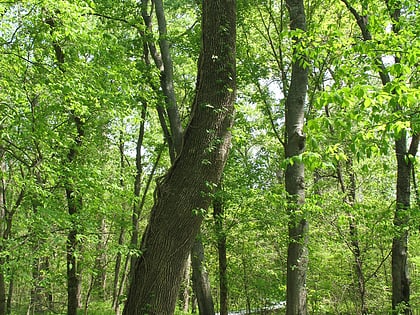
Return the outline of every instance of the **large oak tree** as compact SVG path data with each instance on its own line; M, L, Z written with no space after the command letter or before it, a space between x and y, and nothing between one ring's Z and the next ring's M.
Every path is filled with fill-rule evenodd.
M143 236L141 247L142 254L135 267L133 279L123 314L173 314L180 287L183 267L200 227L203 217L203 213L209 207L215 187L219 181L228 153L231 139L230 130L233 120L233 106L236 91L235 72L236 0L204 0L202 11L202 51L199 63L196 95L192 108L190 122L185 132L182 151L173 165L157 186L155 193L155 201L148 226Z

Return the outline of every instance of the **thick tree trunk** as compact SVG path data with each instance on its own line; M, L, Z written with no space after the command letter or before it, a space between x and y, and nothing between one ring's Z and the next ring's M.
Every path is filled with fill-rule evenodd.
M295 161L287 165L285 176L286 190L289 196L289 204L288 208L289 216L288 231L289 237L287 267L287 287L286 298L287 302L286 315L304 315L307 313L306 298L306 276L308 256L307 247L307 240L308 224L304 216L300 211L305 199L304 174L304 166L302 162ZM294 38L294 54L296 59L292 65L292 72L291 81L288 94L286 101L286 135L285 154L286 158L293 158L303 153L305 148L305 136L303 132L304 116L304 107L306 96L308 81L308 70L303 66L304 56L298 55L298 49L295 47L300 44L298 39ZM290 17L290 26L291 30L299 29L305 32L306 28L306 21L303 0L287 0L286 2Z
M210 284L207 272L204 265L204 248L201 239L198 237L195 241L192 250L191 258L192 264L193 274L192 276L195 295L197 299L199 311L199 315L214 315L214 305L212 297Z
M207 210L211 202L211 195L219 181L227 156L230 144L230 130L233 120L233 104L235 97L235 27L236 19L235 8L236 4L234 0L204 0L203 5L203 49L197 84L197 92L191 116L191 120L184 137L184 145L181 153L167 174L158 185L155 192L156 200L151 212L149 224L143 236L141 249L142 254L135 267L134 275L123 314L127 315L148 314L173 314L181 282L183 267L199 230L203 217L203 211Z
M219 292L220 306L219 315L228 315L228 294L227 271L227 262L226 239L226 235L223 226L224 215L224 210L222 202L217 196L213 202L213 215L215 222L215 227L217 238L218 257L219 271Z

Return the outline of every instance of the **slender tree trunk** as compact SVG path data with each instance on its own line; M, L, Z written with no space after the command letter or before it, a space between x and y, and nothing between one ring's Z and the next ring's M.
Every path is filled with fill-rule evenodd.
M120 281L121 268L122 262L122 253L118 252L116 257L116 261L114 271L113 290L113 294L112 307L115 311L119 302L119 296L118 291L119 293L118 285ZM118 246L122 246L124 243L124 239L125 229L121 228L118 240Z
M159 44L162 57L163 71L161 74L161 85L166 99L167 107L167 112L170 123L170 127L175 151L178 155L182 150L183 130L177 105L173 80L173 66L170 51L170 45L167 36L166 20L164 12L163 1L161 0L154 0L155 7L158 24L159 36Z
M411 315L412 311L410 304L410 282L408 266L408 235L409 215L411 192L410 178L412 167L412 163L407 155L416 156L419 143L419 134L412 137L410 148L407 148L407 135L403 132L400 138L396 140L395 144L397 160L397 165L396 208L394 220L394 225L396 229L392 247L392 308L395 314L400 313L402 308L405 315Z
M219 294L220 304L220 315L228 315L228 294L227 271L227 262L226 239L226 235L223 226L224 217L224 213L223 202L216 196L213 202L213 215L215 222L215 227L217 238L218 257L219 271L219 288L220 296Z
M353 265L356 273L357 279L357 286L359 295L360 303L360 314L364 315L368 314L368 309L366 303L366 284L363 269L363 261L360 248L359 241L358 231L357 227L357 223L350 210L347 214L349 222L350 246L349 246L353 256L354 261ZM353 169L353 162L351 158L347 163L348 167L349 179L349 188L347 188L344 180L343 175L342 168L340 164L337 167L337 175L339 182L342 191L345 196L343 201L353 208L355 204L356 200L356 180L355 175Z
M183 281L182 288L183 286L182 295L182 303L183 305L182 310L187 313L189 311L189 307L191 298L190 292L191 292L191 253L188 257L184 267L183 277Z
M289 200L288 211L289 215L288 232L289 238L287 264L287 283L286 298L287 302L286 311L286 315L304 315L307 313L306 290L306 277L308 258L307 242L308 224L306 218L302 215L300 211L305 199L304 174L304 164L295 160L294 163L289 163L286 168L285 175L286 190L289 196ZM294 38L294 45L293 49L296 60L292 63L292 72L291 81L286 102L286 131L285 154L286 158L293 158L303 153L305 149L305 136L303 132L304 116L304 107L306 96L308 81L308 71L303 65L305 57L299 54L297 47L300 43L298 38ZM286 0L286 4L290 15L290 26L291 30L298 30L306 31L306 21L303 0Z
M12 304L14 288L14 276L13 276L11 277L10 278L8 288L8 292L6 302L6 314L11 314L12 310Z
M395 141L395 150L397 161L396 205L394 220L394 226L397 234L393 237L392 252L392 309L395 314L401 311L399 309L401 306L405 315L409 315L413 313L410 306L410 286L408 256L408 226L411 192L410 170L411 172L412 162L407 158L409 155L416 156L419 143L419 134L412 135L411 144L407 149L407 133L403 131ZM372 40L372 36L368 28L368 20L359 14L350 4L347 0L341 0L353 15L361 31L364 41L368 41ZM399 23L401 12L401 2L385 0L392 22L392 31L398 36L400 29ZM384 86L391 83L391 78L380 56L378 56L375 61L379 69L379 75ZM395 113L403 110L398 102L394 109ZM394 56L395 64L400 63L400 57Z
M118 286L120 281L121 268L122 262L122 255L121 251L117 251L116 260L114 270L114 274L112 290L112 307L116 312L119 304L119 290ZM123 190L125 187L124 175L126 166L125 159L125 155L124 151L125 146L123 138L123 133L121 130L119 140L120 174L120 186ZM125 232L126 230L123 224L120 228L118 240L118 246L120 249L123 245L125 240ZM127 203L123 202L121 207L124 213L127 209Z
M67 239L67 284L68 294L67 315L77 315L77 310L81 305L80 295L81 291L80 273L79 269L80 269L76 253L78 249L79 243L77 235L79 233L77 228L78 224L76 221L77 214L82 210L82 198L80 193L76 192L72 184L67 184L66 190L66 194L68 206L68 212L71 218L71 227ZM78 135L75 142L75 147L70 148L68 156L68 161L70 164L75 161L79 149L82 143L82 139L84 135L83 124L79 117L73 116L74 121L76 125Z
M235 97L235 43L236 5L235 0L204 0L202 26L204 43L198 78L196 97L193 106L190 123L184 137L184 145L181 153L167 174L157 186L155 193L156 200L151 212L149 224L143 236L141 249L142 254L135 267L134 275L123 314L127 315L148 314L173 314L180 286L183 267L197 235L203 218L202 212L207 210L211 202L211 195L220 180L230 145L230 130L233 120L233 104Z
M159 119L167 142L172 164L175 160L176 156L180 154L183 144L183 130L176 99L173 78L173 65L170 50L170 44L167 38L167 26L162 0L156 0L154 1L159 33L159 42L160 54L152 40L146 43L156 67L160 70L160 87L164 96L165 106L157 105ZM149 0L142 1L142 17L147 30L150 32L153 30L151 17L148 11ZM145 55L146 64L149 64L148 55ZM166 117L168 118L169 124L167 128Z
M67 315L77 315L77 310L81 305L81 286L78 262L77 260L76 253L78 246L78 222L76 222L77 214L82 210L82 196L76 189L69 179L65 185L65 190L67 202L68 212L70 216L71 224L70 230L68 234L66 247L67 251L66 259L67 271L67 295L68 299L67 304ZM70 120L76 129L76 135L67 155L67 162L74 167L80 148L81 148L84 135L84 124L82 119L73 112L70 112ZM65 54L58 42L53 42L53 47L58 66L64 75L65 73L64 65L65 61ZM52 34L56 25L55 17L48 17L45 22L49 25Z
M214 305L212 297L210 283L208 278L208 274L205 268L204 263L204 248L200 236L195 240L192 250L191 258L192 262L193 276L193 284L195 295L197 299L199 311L199 315L214 315Z
M143 174L142 149L145 131L145 123L147 111L147 107L146 104L143 104L141 115L141 122L139 127L139 131L136 146L136 173L134 185L134 199L132 215L132 231L130 243L130 247L134 249L138 248L139 236L139 222L142 209L140 198L142 180ZM137 255L131 255L130 274L130 279L137 259Z
M6 315L6 301L7 297L6 290L6 284L4 270L3 271L5 264L5 260L4 258L0 258L0 269L1 267L0 274L0 315Z
M4 161L4 151L0 148L0 177L1 175L0 182L0 236L4 239L4 232L6 228L5 226L6 216L6 194L5 196L6 188L6 184L5 180L2 175L6 173L6 165ZM6 315L6 291L5 270L5 264L6 262L4 257L0 257L0 315ZM0 250L3 251L3 246L0 246Z

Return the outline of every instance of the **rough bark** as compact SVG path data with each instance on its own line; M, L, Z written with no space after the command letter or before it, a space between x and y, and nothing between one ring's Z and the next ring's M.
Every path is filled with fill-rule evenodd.
M287 282L286 299L287 303L286 312L287 315L303 315L307 313L306 292L306 276L308 255L307 250L307 242L308 222L299 210L303 204L305 199L304 174L304 166L302 162L295 161L288 164L285 173L285 178L286 190L289 196L289 201L288 210L289 214L288 233L289 237L287 267ZM295 60L292 65L291 81L286 102L286 115L285 119L286 125L285 157L291 159L303 153L305 148L305 136L303 132L304 116L304 108L308 82L308 70L303 66L304 56L298 55L296 46L300 44L298 39L294 38L294 49ZM304 5L302 0L287 0L286 3L290 17L290 29L306 31L306 19L304 9Z
M199 236L195 241L192 250L191 258L193 270L193 284L195 295L197 299L199 311L199 315L214 315L214 305L212 297L210 283L208 278L208 274L205 268L204 263L204 247Z
M215 222L215 227L217 238L218 259L219 271L219 294L220 304L219 315L228 315L228 293L227 270L227 262L226 239L226 235L223 226L223 218L224 210L222 202L217 196L213 202L213 215Z
M219 181L227 156L231 140L230 130L233 120L233 104L235 97L235 27L236 17L234 0L204 0L203 5L203 47L197 85L197 91L189 125L185 132L183 149L174 164L157 186L155 193L155 201L148 226L143 236L141 248L142 254L135 267L134 275L123 314L127 315L144 314L173 314L182 276L182 270L200 227L203 217L201 213L209 207L215 187Z

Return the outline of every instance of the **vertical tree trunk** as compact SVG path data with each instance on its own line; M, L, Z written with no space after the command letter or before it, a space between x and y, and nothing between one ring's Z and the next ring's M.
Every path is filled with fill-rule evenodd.
M226 235L223 227L224 215L224 210L222 201L216 196L213 202L213 215L215 222L215 227L217 239L218 256L219 272L219 285L220 297L219 295L220 303L220 315L228 315L228 294L227 271L227 263L226 240Z
M141 249L142 254L135 266L134 276L129 291L123 314L127 315L146 314L173 314L181 282L183 267L199 230L203 218L201 213L209 208L214 187L218 184L227 156L230 144L230 130L233 120L233 105L235 97L235 42L236 4L234 0L204 0L202 25L203 33L203 49L197 84L197 91L191 115L191 120L184 137L184 145L180 155L166 175L157 186L155 193L156 200L151 212L149 224L143 236Z
M4 223L6 220L6 198L5 194L6 190L6 184L5 180L2 175L6 173L6 165L4 159L4 151L0 148L0 176L1 174L0 183L0 236L4 239L4 232L6 228ZM0 257L0 315L6 315L6 293L5 268L5 257ZM3 246L1 246L0 250L3 250Z
M288 232L289 238L287 264L287 283L286 298L287 302L286 311L286 315L304 315L307 313L306 290L306 276L308 255L307 250L307 242L308 224L304 216L300 210L304 202L305 197L304 176L304 166L302 162L294 161L294 163L289 163L286 168L285 175L286 190L289 196L288 214L289 212ZM304 107L306 96L308 81L308 71L304 66L305 56L299 55L297 47L300 43L298 38L294 38L294 43L293 52L296 58L292 65L291 81L286 102L286 130L285 157L291 159L303 153L305 148L305 136L303 132L304 116ZM286 2L290 17L290 26L291 30L299 30L306 31L306 21L303 0L286 0Z
M144 139L147 108L146 104L143 104L141 114L141 122L139 127L139 131L136 146L136 173L134 185L134 199L132 215L132 233L130 241L130 247L133 249L138 248L139 236L139 222L142 209L140 198L141 188L143 173L142 151L143 141ZM131 278L137 258L138 258L136 254L131 256L130 273L130 278Z
M0 315L6 315L6 297L7 299L6 290L6 284L4 270L5 260L4 258L0 258L0 268L1 266L0 275Z
M404 314L408 315L412 314L410 303L410 286L408 258L408 228L411 191L411 187L410 174L412 166L412 162L407 158L410 156L416 156L419 143L419 134L412 135L411 144L407 149L407 133L403 132L395 140L395 150L397 161L396 205L394 220L394 226L396 230L396 234L393 239L392 250L392 309L395 314L400 312L399 308L402 307ZM368 28L368 20L359 14L350 4L347 0L341 0L353 15L361 31L364 41L368 41L372 40L372 36ZM392 22L392 30L398 36L400 29L399 23L401 12L401 2L385 0ZM391 78L379 54L375 60L379 70L379 74L383 87L391 82ZM393 110L399 113L402 109L398 102ZM395 63L398 64L400 60L399 56L394 56Z
M412 163L408 155L416 156L420 138L418 134L412 137L410 148L407 148L407 136L404 131L395 142L395 148L397 160L396 211L395 209L394 225L396 229L392 245L392 308L395 314L402 313L408 315L412 315L412 310L410 306L410 283L408 265L408 233L409 215L411 192L410 178L412 167Z
M112 303L112 307L115 311L116 310L119 303L119 296L118 292L119 292L118 286L120 282L120 277L122 262L122 253L118 252L116 257L116 261L114 271L113 287L113 291L112 296L113 296ZM118 240L118 246L122 246L124 243L124 239L125 229L121 228Z
M366 284L363 269L363 261L360 248L359 241L358 231L357 227L357 223L350 210L347 214L349 222L350 246L349 246L353 256L354 261L353 265L356 273L357 279L357 285L360 301L360 314L364 315L368 314L368 309L366 303ZM356 180L355 175L353 169L353 162L351 158L347 161L350 182L348 190L346 187L343 176L342 168L340 164L338 164L337 169L337 177L342 191L345 195L343 201L353 208L355 204L356 198Z
M70 215L71 225L67 238L66 250L67 250L66 260L67 270L67 295L68 299L67 304L67 315L77 315L77 310L81 305L81 286L78 262L76 255L78 244L77 236L78 232L76 219L82 208L82 196L76 189L69 178L65 184L66 199L67 199L68 214ZM84 124L82 119L73 112L70 112L70 120L76 129L76 135L74 139L74 142L69 149L67 156L67 162L74 167L75 162L78 156L79 151L82 145L84 134ZM65 54L58 42L53 42L52 44L59 69L65 74L65 70L63 66L65 62ZM45 21L50 27L51 34L56 26L56 22L54 17L48 17Z
M118 291L118 285L120 280L120 276L122 261L122 252L118 251L115 259L116 259L114 270L114 274L112 290L112 307L116 312L119 298ZM119 140L120 174L120 186L123 190L125 187L124 175L125 167L125 161L124 146L123 133L121 130ZM121 225L118 240L118 245L120 248L124 244L125 234L125 227ZM122 205L122 209L125 213L126 208L126 204L124 201Z
M182 288L183 286L182 295L182 301L183 307L182 305L182 310L187 313L189 311L189 307L191 298L191 293L190 295L191 289L191 253L188 257L184 267L183 277L183 281Z
M195 295L197 299L199 311L199 315L214 315L214 305L211 292L210 284L207 271L205 270L204 261L204 248L200 236L195 240L192 250L191 258L192 264L193 274L192 276L193 280L193 284Z

